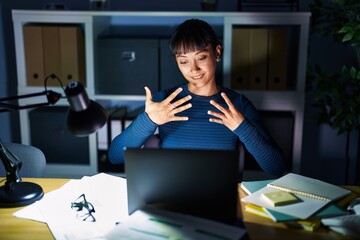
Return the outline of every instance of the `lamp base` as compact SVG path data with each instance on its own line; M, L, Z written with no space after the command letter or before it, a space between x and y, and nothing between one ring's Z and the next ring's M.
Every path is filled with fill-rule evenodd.
M43 189L37 184L29 182L17 182L19 183L14 183L13 188L9 190L5 190L5 186L1 186L0 189L0 208L5 208L18 207L28 205L36 201L41 199L44 196Z

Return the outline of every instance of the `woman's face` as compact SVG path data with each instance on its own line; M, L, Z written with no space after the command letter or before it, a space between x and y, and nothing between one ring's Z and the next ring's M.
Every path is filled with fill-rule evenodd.
M207 86L212 86L216 85L215 78L215 72L217 59L220 57L221 50L221 46L219 44L214 51L210 44L204 49L197 51L185 53L177 54L176 57L176 61L181 72L186 79L189 83L189 88L201 88Z

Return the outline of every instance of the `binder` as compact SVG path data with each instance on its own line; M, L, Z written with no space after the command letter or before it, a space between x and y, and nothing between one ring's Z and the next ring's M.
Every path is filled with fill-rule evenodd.
M108 127L108 146L110 146L111 141L125 129L124 124L125 119L127 112L127 108L125 107L118 107L110 116L109 114Z
M268 49L268 34L269 30L266 28L262 28L254 29L256 28L250 30L250 56L249 79L250 90L266 90L267 81Z
M287 61L288 49L288 32L286 28L279 28L275 29L269 29L269 63L268 86L268 90L277 90L281 91L286 90Z
M24 41L25 60L27 85L30 86L44 86L44 67L43 50L42 27L40 26L27 25L23 27Z
M59 26L42 26L43 32L43 40L44 62L44 71L45 77L54 74L62 79L61 70L60 65L61 67L60 56L60 45L59 30ZM59 83L56 81L48 81L48 86L59 86Z
M108 108L110 109L106 109L107 115L109 116L107 121L103 127L97 132L97 146L98 150L103 150L107 151L109 146L108 132L110 127L110 122L111 116L114 111L116 111L117 108Z
M232 55L231 53L232 58L231 63L232 63L231 70L232 68L231 77L231 89L238 90L249 90L249 78L250 56L250 29L246 28L234 28L232 32Z
M109 118L107 122L103 128L98 132L98 172L109 172L124 173L124 164L113 164L109 162L108 155L108 150L110 145L113 138L119 134L123 129L123 124L124 118L126 114L127 108L125 107L115 107L107 110Z
M82 32L79 26L60 26L59 29L60 44L61 70L61 74L63 82L68 81L75 80L80 82L86 86L85 79L85 56L84 37Z

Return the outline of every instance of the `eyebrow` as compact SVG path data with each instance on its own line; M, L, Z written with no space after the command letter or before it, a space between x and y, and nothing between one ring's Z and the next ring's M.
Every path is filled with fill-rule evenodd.
M205 52L209 52L209 47L207 47L203 49L196 52L195 55L201 54L201 53ZM178 57L187 57L183 55L185 54L183 53L175 55Z

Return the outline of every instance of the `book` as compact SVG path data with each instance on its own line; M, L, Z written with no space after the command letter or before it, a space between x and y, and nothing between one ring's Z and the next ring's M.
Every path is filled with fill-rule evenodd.
M273 179L267 179L267 180L249 181L244 181L240 183L240 187L249 195L258 190L259 190L264 187L269 183L275 180Z
M262 197L266 200L273 206L280 206L294 203L299 201L299 199L297 197L290 193L285 191L276 191L274 192L266 193L262 194Z
M246 204L244 208L245 211L270 220L278 219L282 219L284 221L279 221L285 223L283 224L289 225L293 227L300 228L307 231L315 231L321 224L321 219L301 220L297 221L292 217L288 215L279 213L272 211L268 211L268 209L260 207L256 205L250 204Z
M307 194L295 194L301 201L293 204L281 206L273 206L266 201L260 196L264 193L267 193L277 191L273 188L269 186L275 182L279 182L278 180L286 177L290 179L293 174L291 174L272 181L261 188L256 190L252 194L241 199L243 202L250 203L257 205L261 207L266 208L266 210L275 212L287 215L293 218L293 220L303 220L322 212L323 208L327 210L326 214L340 215L345 213L337 206L331 206L331 208L327 209L329 203L334 200L328 199L327 200L311 197ZM341 193L345 196L351 193L351 191L346 189L341 188L334 185L333 186L341 189ZM246 186L259 184L257 183L250 184L252 183L247 182L242 184L241 186L248 185ZM297 184L292 184L292 191L294 188ZM322 194L322 189L319 189L318 193ZM302 177L297 178L299 182L301 181ZM327 184L319 184L322 186L327 186ZM310 178L304 177L307 181ZM299 183L297 185L303 185L305 184Z
M271 188L307 197L321 200L326 201L333 201L350 194L351 192L350 190L316 179L308 177L293 173L289 173L282 177L267 184Z

